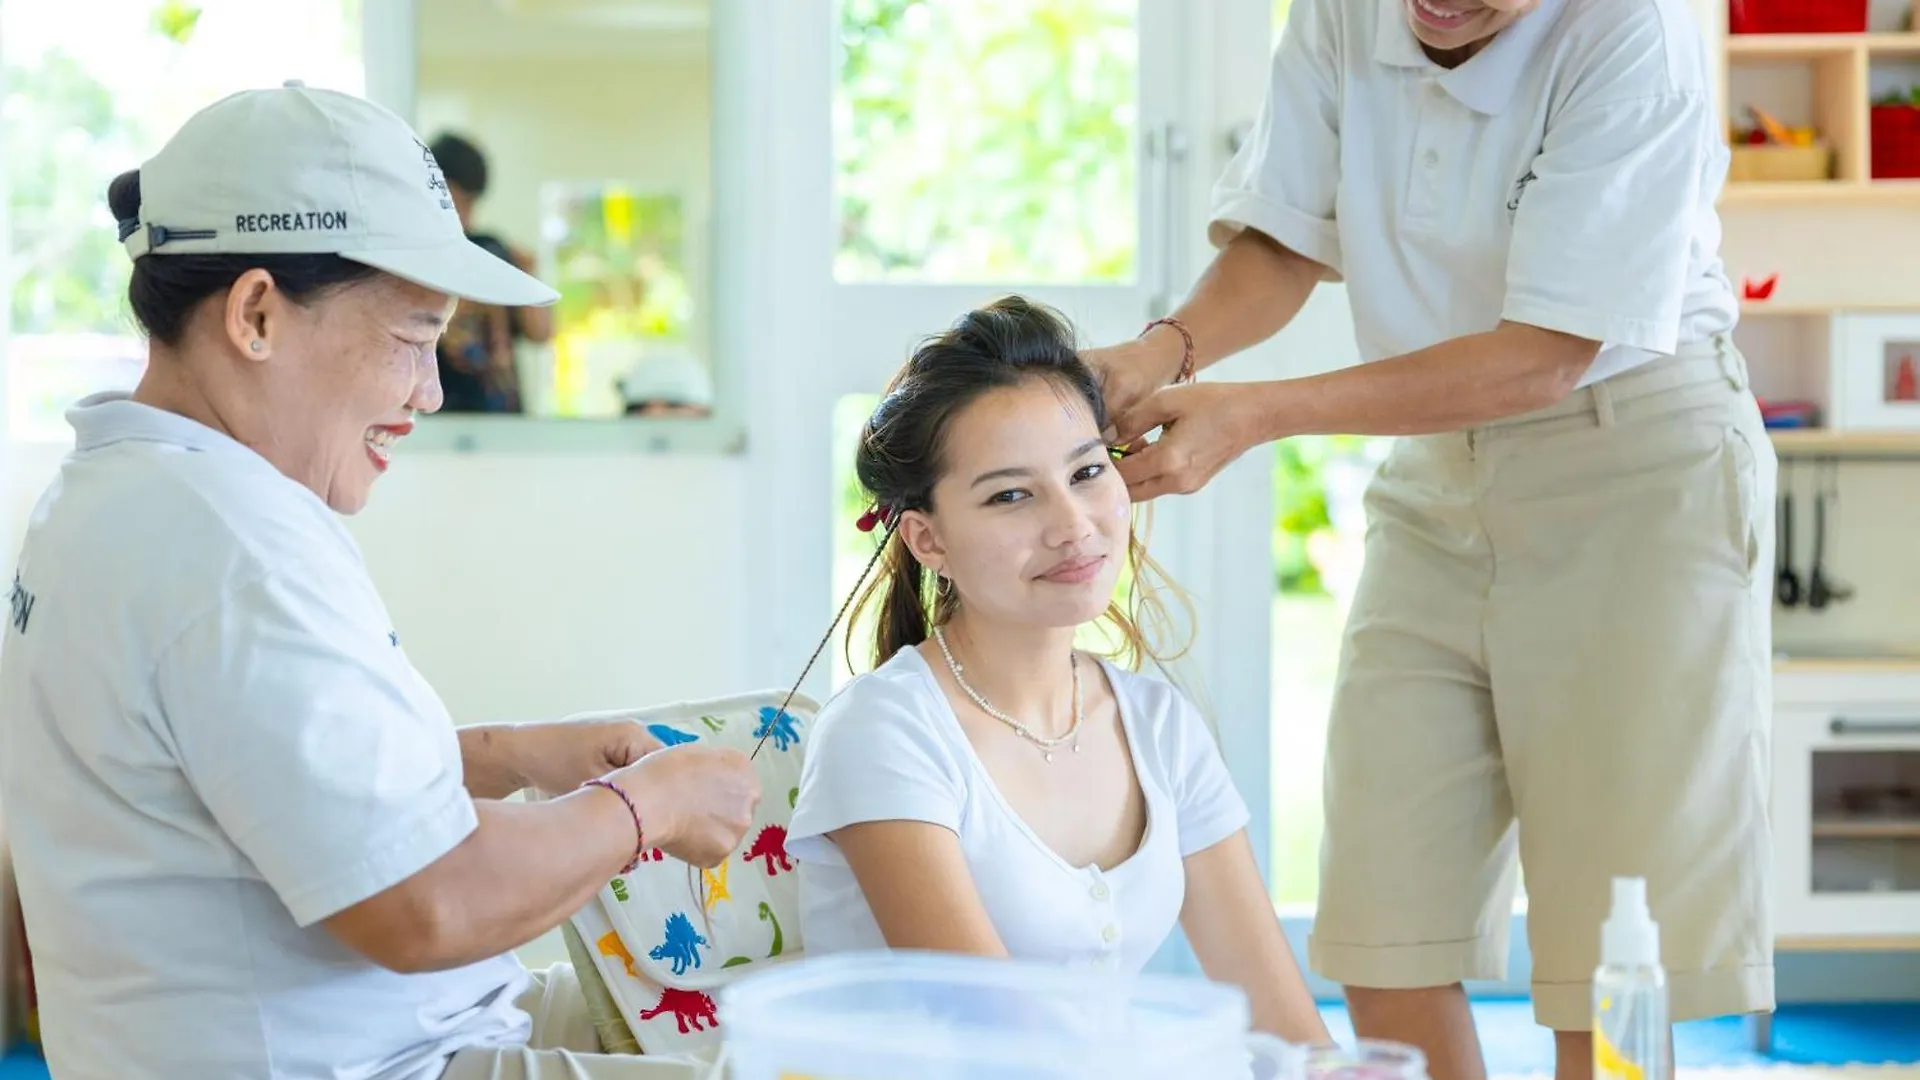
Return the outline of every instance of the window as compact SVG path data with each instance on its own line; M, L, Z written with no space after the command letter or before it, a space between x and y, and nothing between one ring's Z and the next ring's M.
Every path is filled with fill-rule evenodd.
M1392 440L1341 436L1312 436L1282 440L1275 447L1274 594L1272 636L1272 856L1274 900L1283 907L1310 910L1317 897L1323 816L1322 788L1327 726L1344 622L1363 559L1365 521L1360 498Z
M843 0L840 15L841 46L834 120L839 238L834 271L841 282L1131 282L1137 271L1136 101L1139 51L1136 0Z
M0 67L4 68L5 96L1 104L8 204L4 293L12 315L7 367L11 438L60 442L71 436L61 414L75 399L97 390L130 387L144 368L145 348L124 305L129 263L118 243L104 194L113 177L151 156L190 114L232 92L301 78L314 86L363 93L358 0L63 0L63 3L0 4Z
M532 386L535 413L564 417L616 416L631 412L642 415L706 415L713 395L708 370L691 338L694 301L683 254L684 210L680 197L664 193L644 194L620 185L572 185L555 183L544 189L545 226L558 293L550 386Z

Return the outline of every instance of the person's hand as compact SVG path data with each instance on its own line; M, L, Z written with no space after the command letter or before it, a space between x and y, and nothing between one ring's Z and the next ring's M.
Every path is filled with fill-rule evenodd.
M761 795L760 782L745 752L693 742L658 751L609 777L629 794L640 813L646 844L694 866L710 869L727 859L750 827Z
M567 794L582 784L638 762L647 755L662 748L662 744L641 724L633 720L600 718L523 724L509 728L505 734L508 763L527 786L551 795Z
M1208 383L1163 388L1127 414L1125 425L1118 429L1118 443L1136 448L1119 461L1118 468L1135 502L1142 502L1167 494L1187 494L1199 490L1223 468L1265 438L1262 421L1263 397L1249 392L1248 384ZM1141 445L1142 438L1157 427L1162 434L1150 444Z
M1156 326L1138 340L1082 351L1080 357L1099 379L1110 423L1116 432L1125 431L1130 414L1153 394L1170 383L1178 376L1184 353L1183 339L1171 326Z

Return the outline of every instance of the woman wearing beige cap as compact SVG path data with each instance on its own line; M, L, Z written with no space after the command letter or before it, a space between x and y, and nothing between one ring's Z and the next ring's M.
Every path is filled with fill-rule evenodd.
M551 304L554 292L466 240L434 159L395 115L349 95L289 86L231 96L193 117L151 162L114 182L110 199L133 264L129 303L151 340L148 370L132 395L96 394L70 410L77 446L34 513L13 581L0 673L0 777L38 983L44 1039L54 1074L90 1078L699 1076L693 1064L598 1056L584 1002L565 968L530 976L508 954L562 922L647 845L704 866L724 858L746 829L759 787L743 755L688 745L662 751L637 725L613 722L455 728L437 695L412 666L340 515L359 511L418 413L439 407L434 344L458 299L513 305ZM525 787L560 796L532 805L503 801Z

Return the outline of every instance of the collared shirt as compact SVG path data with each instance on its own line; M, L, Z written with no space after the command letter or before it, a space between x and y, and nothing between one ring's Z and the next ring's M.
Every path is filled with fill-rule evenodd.
M408 661L352 539L324 501L247 447L192 420L104 394L70 410L78 444L34 512L19 562L0 663L0 780L34 963L44 1040L54 1074L84 1080L437 1077L454 1049L526 1041L530 1019L513 1005L528 976L511 957L430 975L397 975L351 952L319 922L406 879L452 849L477 827L454 728L441 702Z
M1682 0L1545 0L1454 70L1427 58L1408 23L1404 0L1296 0L1272 65L1271 88L1257 125L1217 185L1211 237L1219 245L1249 227L1320 263L1346 282L1363 360L1397 356L1514 321L1596 340L1605 346L1585 379L1595 381L1731 328L1739 310L1719 256L1721 228L1715 207L1729 161L1710 94L1711 70L1699 28Z

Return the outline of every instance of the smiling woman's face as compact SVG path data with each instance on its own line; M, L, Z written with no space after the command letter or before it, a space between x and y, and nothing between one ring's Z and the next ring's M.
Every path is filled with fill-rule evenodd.
M1050 378L1032 377L1015 386L986 393L955 416L944 437L941 477L933 487L930 512L908 512L901 525L902 536L923 564L950 578L964 611L996 620L1043 627L1075 627L1098 617L1108 606L1128 547L1132 505L1087 403L1072 389Z
M351 515L364 507L374 481L389 469L395 445L412 427L415 413L438 410L442 400L435 346L453 309L452 298L385 274L338 290L307 306L278 302L258 357L271 384L274 414L267 418L268 445L256 448L289 475L315 491L334 511ZM246 286L254 270L236 288Z

